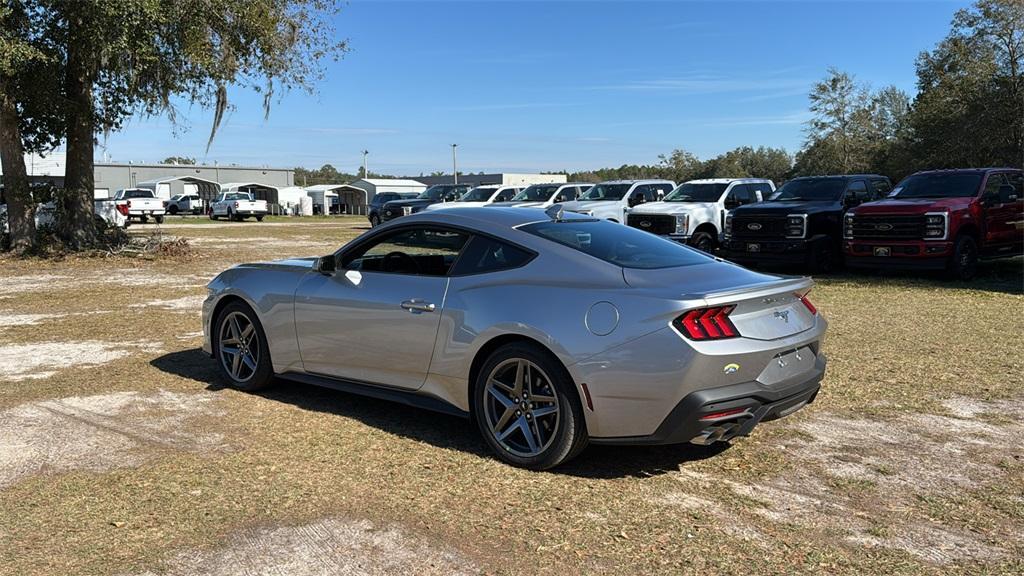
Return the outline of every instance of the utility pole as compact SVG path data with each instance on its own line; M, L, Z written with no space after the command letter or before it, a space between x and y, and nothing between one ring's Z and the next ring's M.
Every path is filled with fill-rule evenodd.
M368 177L367 164L367 160L368 150L362 150L363 160L363 176L362 174L363 179L369 178Z
M453 167L453 179L454 177L453 183L457 185L458 183L457 160L457 155L456 151L457 147L457 144L451 144L452 149Z

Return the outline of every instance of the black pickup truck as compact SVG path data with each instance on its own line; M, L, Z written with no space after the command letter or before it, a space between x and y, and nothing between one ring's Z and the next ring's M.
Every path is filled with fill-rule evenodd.
M380 212L380 222L386 222L396 218L418 212L429 205L444 202L454 201L470 190L471 185L459 184L442 184L431 186L414 198L390 201L384 204Z
M843 217L846 211L862 203L885 197L891 189L889 178L878 175L861 175L821 176L794 178L781 187L765 202L744 205L731 211L726 220L722 256L727 259L745 265L779 265L805 268L811 271L827 271L842 262Z

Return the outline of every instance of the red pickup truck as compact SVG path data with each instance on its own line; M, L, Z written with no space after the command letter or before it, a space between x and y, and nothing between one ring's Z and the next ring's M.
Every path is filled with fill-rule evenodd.
M844 219L844 250L847 265L853 267L945 270L952 278L969 279L975 275L979 259L1016 256L1024 253L1024 170L1007 168L943 170L920 172L906 178L883 200L863 204L847 212Z

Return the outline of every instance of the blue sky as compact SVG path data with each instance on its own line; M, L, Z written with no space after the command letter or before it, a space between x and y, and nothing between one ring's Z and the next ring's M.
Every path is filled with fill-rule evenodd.
M237 108L230 113L208 154L205 149L211 114L201 109L181 109L186 125L175 130L165 118L135 120L106 141L105 153L114 161L156 161L173 154L228 164L318 167L326 163L354 172L366 148L371 171L409 175L451 169L450 143L458 143L460 171L576 170L657 161L657 156L682 146L704 159L740 145L781 146L794 153L802 144L808 89L833 65L876 87L891 84L914 93L914 59L947 35L952 14L967 2L497 2L403 2L355 0L344 6L336 21L338 35L349 39L352 50L338 63L329 63L317 96L291 90L276 103L264 121L260 97L234 89L230 94Z

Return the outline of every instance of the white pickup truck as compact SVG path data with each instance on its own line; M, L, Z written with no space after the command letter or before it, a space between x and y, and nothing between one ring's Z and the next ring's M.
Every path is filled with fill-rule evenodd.
M775 190L774 182L766 179L726 179L693 180L686 182L674 190L661 201L638 205L629 214L626 223L630 226L670 238L707 252L713 251L720 243L726 217L731 209L746 204L766 200Z
M254 217L258 221L262 221L268 212L266 200L254 200L249 193L241 192L222 192L211 205L209 217L213 220L224 217L230 220L241 221L249 217Z
M637 206L645 203L658 201L675 188L675 183L669 180L619 180L603 182L595 185L575 201L561 203L564 209L611 221L625 223L627 214Z
M153 217L157 223L162 223L166 210L162 200L156 197L153 190L139 188L119 189L113 199L116 205L126 205L128 219L136 218L144 223L148 221L149 217Z
M121 228L127 228L130 223L126 213L128 208L124 205L118 205L111 199L96 199L94 203L94 212L97 223L102 222L106 225ZM47 202L38 205L35 214L35 224L37 228L54 225L56 209L54 202ZM0 230L4 233L9 233L9 226L6 204L0 204Z

